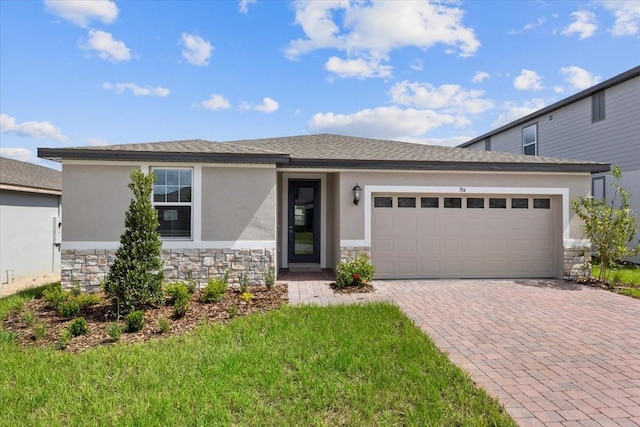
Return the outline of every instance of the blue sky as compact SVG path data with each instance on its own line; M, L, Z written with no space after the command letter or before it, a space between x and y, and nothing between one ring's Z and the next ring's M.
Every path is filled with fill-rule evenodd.
M36 157L37 147L59 147L195 139L222 141L320 133L331 133L454 146L640 64L640 1L357 1L286 1L264 0L219 1L1 0L0 5L0 155L51 166L57 165Z

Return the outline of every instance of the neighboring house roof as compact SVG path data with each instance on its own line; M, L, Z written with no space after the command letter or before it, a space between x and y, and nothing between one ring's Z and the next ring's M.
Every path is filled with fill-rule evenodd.
M520 126L528 122L544 116L561 108L591 96L595 93L640 76L640 65L598 84L548 106L534 112L530 114L496 129L486 133L459 145L458 147L464 148L497 134L501 133L512 128Z
M278 167L346 168L351 169L474 170L594 172L609 171L609 165L595 162L528 156L516 154L492 152L383 140L335 135L322 134L223 142L213 142L198 140L139 144L131 144L97 147L57 148L40 148L37 153L41 157L59 161L63 159L103 160L145 160L191 162L241 162L275 163Z
M61 195L62 183L62 175L60 171L26 162L0 157L0 189L51 194Z

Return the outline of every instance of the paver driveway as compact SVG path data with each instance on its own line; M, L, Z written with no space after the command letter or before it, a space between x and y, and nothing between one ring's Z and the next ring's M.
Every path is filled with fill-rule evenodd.
M499 400L520 426L640 426L640 300L560 281L528 280L501 280L375 281L376 292L371 294L336 295L329 289L327 280L288 280L290 302L324 304L383 300L395 302L433 339L441 350L448 353L452 361L469 372L474 380Z

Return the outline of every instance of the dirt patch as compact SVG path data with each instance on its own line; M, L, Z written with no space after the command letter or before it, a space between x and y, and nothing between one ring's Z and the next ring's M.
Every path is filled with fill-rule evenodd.
M624 291L630 289L637 289L640 288L636 285L629 285L624 283L620 283L615 285L610 283L606 281L602 281L595 277L591 277L579 276L573 281L576 283L596 288L601 289L607 290L615 293L624 294Z
M375 291L374 286L368 283L366 284L362 284L358 286L348 286L344 288L338 288L335 282L329 285L334 292L338 294L349 294L366 293L370 293Z
M221 302L207 304L200 302L201 291L196 291L190 300L188 312L182 318L175 318L172 304L146 310L144 327L141 331L133 333L124 332L118 342L125 343L144 342L149 340L184 334L198 326L207 323L226 323L232 318L274 310L288 303L287 284L280 284L269 290L263 286L249 286L248 290L254 297L249 301L244 301L239 291L233 288L228 288ZM72 322L60 317L56 310L48 308L44 300L34 299L25 304L22 311L11 311L3 321L4 330L15 333L19 344L24 347L58 347L63 330ZM114 343L107 333L107 325L116 322L125 327L124 319L118 320L117 310L102 293L102 302L82 311L79 316L86 318L88 333L72 339L66 348L67 351L77 352L103 345L110 345ZM28 326L25 322L24 312L31 311L35 316L34 325L44 324L47 333L36 341L34 334L34 326ZM161 319L167 319L169 323L169 330L162 334L159 325Z

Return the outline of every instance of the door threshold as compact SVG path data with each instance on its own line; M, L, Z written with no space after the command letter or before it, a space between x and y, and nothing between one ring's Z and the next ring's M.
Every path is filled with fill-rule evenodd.
M322 270L320 264L308 263L289 263L288 268L290 272L321 272Z

